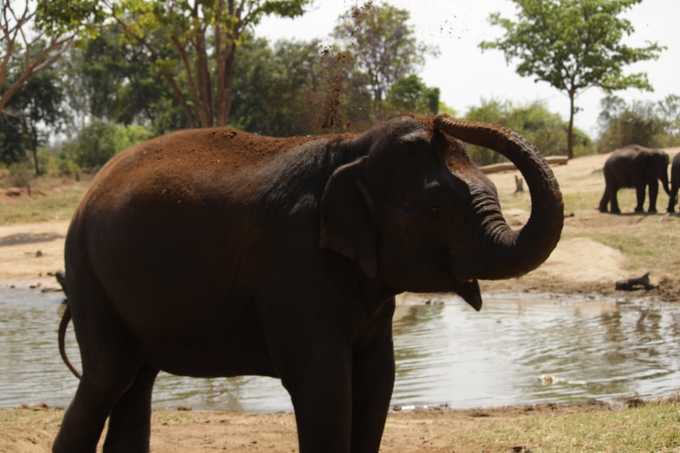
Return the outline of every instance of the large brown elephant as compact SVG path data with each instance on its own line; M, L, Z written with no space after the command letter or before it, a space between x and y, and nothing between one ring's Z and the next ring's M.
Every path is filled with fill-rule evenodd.
M656 205L659 184L661 180L665 193L669 194L669 189L667 169L669 161L668 155L664 151L643 147L636 144L626 148L615 151L606 160L603 170L605 182L605 190L599 204L599 211L606 212L609 205L612 214L621 214L620 208L618 204L617 193L620 188L635 188L637 201L635 212L641 213L644 209L645 194L647 187L649 191L649 205L648 212L653 213L657 212Z
M72 316L82 360L82 377L54 444L54 453L94 452L107 416L110 424L104 444L104 452L148 452L152 386L159 370L196 377L254 375L278 377L293 399L301 453L377 453L393 387L394 363L391 323L395 295L403 291L456 292L477 310L482 303L477 279L499 279L519 276L539 266L556 246L563 226L563 204L558 185L549 167L529 144L507 129L439 116L432 118L401 117L377 126L362 134L278 139L258 136L231 129L186 130L157 138L119 154L101 170L76 212L67 235L65 255L68 308L60 333L60 348L68 316ZM533 201L530 219L520 231L513 231L503 219L494 185L471 163L458 139L497 150L515 163L527 180Z

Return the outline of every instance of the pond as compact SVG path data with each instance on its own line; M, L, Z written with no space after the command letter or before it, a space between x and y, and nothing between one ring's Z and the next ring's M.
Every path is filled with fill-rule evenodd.
M636 395L643 398L665 395L680 390L680 305L651 302L628 303L600 297L567 297L527 295L487 295L483 310L478 314L454 296L409 296L397 309L394 320L397 379L392 405L447 405L453 408L488 407L519 404L575 402L592 399L607 400ZM78 382L64 366L58 354L56 332L60 311L61 294L42 294L35 291L1 288L0 293L0 407L45 403L51 406L67 406ZM226 379L193 379L161 373L154 388L154 408L186 406L199 409L262 411L291 410L290 399L277 380L259 377L245 377ZM67 350L74 363L78 363L78 354L71 327L67 339Z

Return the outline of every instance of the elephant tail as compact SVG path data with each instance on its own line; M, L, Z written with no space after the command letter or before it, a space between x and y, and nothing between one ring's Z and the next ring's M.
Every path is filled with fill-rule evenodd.
M67 297L65 301L65 308L58 329L58 344L60 356L65 364L74 375L79 379L81 378L81 374L71 363L66 353L65 346L65 337L67 328L71 318L71 312L68 303L68 294L66 290L65 279L63 273L57 273L57 279Z
M66 336L66 329L68 326L69 321L71 321L71 310L67 304L62 317L61 316L61 321L59 324L59 353L61 356L61 358L74 376L80 379L80 373L73 365L66 354L66 349L64 346L64 340Z

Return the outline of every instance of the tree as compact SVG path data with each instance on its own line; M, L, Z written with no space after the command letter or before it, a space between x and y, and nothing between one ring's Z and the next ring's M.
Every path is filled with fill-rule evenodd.
M387 103L391 109L404 112L408 111L412 112L421 113L438 114L440 99L440 92L439 88L433 87L429 87L416 75L411 75L396 81L390 88L387 95Z
M97 20L95 0L47 0L15 2L4 0L0 4L0 115L12 113L5 111L12 98L32 77L51 66L70 46L86 24Z
M323 76L320 62L321 48L320 41L314 40L309 42L279 41L272 47L265 38L248 37L238 49L234 90L234 103L231 122L249 131L268 135L283 136L306 134L312 132L314 120L311 116L320 112L320 107L316 101L309 98L318 92L319 82Z
M125 124L140 123L152 128L158 134L168 131L192 126L183 116L181 107L177 106L170 88L158 81L159 77L153 66L148 63L148 52L137 43L129 40L119 24L113 22L100 27L96 36L83 39L67 53L59 66L67 82L65 84L69 107L78 123L75 129L82 129L91 118Z
M567 94L570 102L569 123L567 130L567 155L573 158L573 124L576 111L575 99L578 93L589 87L599 87L609 92L630 88L652 90L645 73L624 74L624 67L637 62L658 58L663 47L654 42L642 47L632 47L623 43L624 38L634 33L634 26L621 15L642 0L512 0L518 8L517 20L501 17L499 13L491 14L489 22L504 29L504 36L494 41L484 41L479 45L483 50L494 49L502 51L508 61L515 60L519 62L516 70L520 76L534 76L537 81L543 81Z
M634 101L628 104L620 97L611 95L601 99L601 112L598 119L601 131L598 141L598 147L601 152L607 152L611 150L632 144L637 144L650 147L656 147L675 146L680 144L680 98L676 95L670 95L658 102L648 101Z
M564 120L556 113L549 111L543 103L537 102L518 106L508 101L503 101L495 99L487 100L483 99L480 105L471 107L465 117L470 120L498 124L513 129L535 145L542 155L555 155L563 153L566 148L566 136L564 132L568 126ZM483 165L496 163L506 159L501 156L485 148L474 146L469 146L470 154L475 162ZM591 139L584 133L575 127L574 132L575 149L583 153L591 152Z
M333 34L340 44L354 56L357 70L366 75L367 83L374 102L378 107L383 101L391 86L397 81L413 74L422 65L427 54L435 54L437 50L418 41L413 28L409 23L410 15L408 11L384 3L376 4L369 2L361 7L353 7L341 16Z
M66 154L82 168L95 169L103 165L118 152L135 144L151 138L152 132L139 125L124 126L106 121L95 120L81 130L75 140L63 145L62 152Z
M10 100L6 110L13 112L11 115L0 115L0 161L7 163L15 162L26 158L27 151L31 153L35 175L40 175L43 169L40 168L37 151L39 146L46 141L46 136L40 127L48 126L57 132L66 120L63 105L64 96L61 81L56 71L52 68L34 74Z
M304 9L312 0L181 0L173 1L151 0L103 0L108 15L120 25L129 38L145 50L150 64L172 92L176 102L183 110L188 123L202 127L220 126L228 124L232 101L232 88L237 47L244 33L266 16L296 17L304 13Z

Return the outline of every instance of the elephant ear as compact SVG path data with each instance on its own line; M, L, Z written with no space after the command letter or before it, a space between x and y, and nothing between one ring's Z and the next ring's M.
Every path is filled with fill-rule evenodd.
M374 216L373 201L363 181L363 166L366 158L361 158L353 162L341 166L334 171L326 184L321 202L320 247L331 250L357 262L364 273L370 278L375 278L377 274L376 235Z

